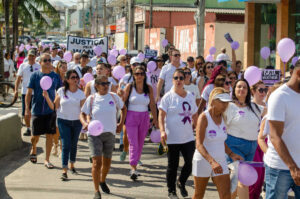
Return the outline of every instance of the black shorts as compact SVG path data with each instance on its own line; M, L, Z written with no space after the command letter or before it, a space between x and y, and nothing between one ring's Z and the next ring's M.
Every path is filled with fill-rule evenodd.
M27 95L23 94L22 95L22 116L26 115L25 114L25 104L26 106L25 101L25 96ZM30 107L29 107L31 111L32 104L32 100L33 94L31 97Z
M32 116L32 132L34 136L46 134L55 134L56 132L56 112L55 112L45 115Z

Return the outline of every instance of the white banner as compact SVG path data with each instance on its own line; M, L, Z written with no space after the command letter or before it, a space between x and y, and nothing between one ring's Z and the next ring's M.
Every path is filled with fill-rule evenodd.
M68 38L67 45L67 49L68 51L72 51L73 53L77 52L81 53L84 51L89 54L89 57L93 57L96 56L93 50L94 47L99 45L102 49L102 52L104 52L108 53L108 39L107 37L99 38L92 38L78 37L69 35Z

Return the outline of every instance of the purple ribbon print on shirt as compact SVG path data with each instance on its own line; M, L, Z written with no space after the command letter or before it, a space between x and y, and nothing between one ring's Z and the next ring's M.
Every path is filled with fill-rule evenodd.
M212 138L215 137L216 137L217 134L215 130L211 130L208 132L208 136Z
M113 103L115 102L111 101L108 103L112 106L115 104Z
M182 121L184 124L185 124L188 120L190 124L191 122L191 115L192 117L191 110L191 105L187 102L186 101L182 103L183 113L178 114L181 116L185 116L184 117ZM188 109L187 111L185 105L188 105Z
M227 133L225 125L223 128L223 132L226 134Z
M240 111L238 112L240 116L244 117L245 116L245 112L244 111Z

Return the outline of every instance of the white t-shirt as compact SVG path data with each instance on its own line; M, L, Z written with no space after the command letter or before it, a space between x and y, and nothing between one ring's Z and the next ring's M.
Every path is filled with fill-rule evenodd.
M7 60L8 59L4 58L4 72L9 71L11 73L13 71L15 71L14 64L12 60L11 59Z
M111 85L117 86L118 84L116 80L112 77L108 77L108 81L112 84Z
M142 94L137 93L133 85L132 88L129 98L128 109L129 111L142 112L147 112L148 110L148 106L150 102L149 94L142 93Z
M54 57L53 58L51 54L51 62L54 63L54 61L58 61L61 60L61 57L57 55Z
M299 118L300 108L299 104L300 100L300 94L296 92L290 88L285 84L274 91L271 95L268 101L268 121L279 121L284 122L284 127L282 137L283 141L288 149L291 156L299 168L300 166L300 146L299 142L300 138L300 116ZM266 154L264 160L267 165L272 168L284 170L288 170L288 168L284 162L283 162L275 149L273 145L268 145L268 149Z
M75 120L79 120L80 110L81 109L80 105L80 101L84 100L86 98L84 92L78 88L76 92L74 92L74 93L68 90L66 93L66 95L64 95L64 87L58 89L57 94L60 98L60 106L58 110L57 111L57 118L74 121Z
M172 81L173 79L173 75L175 71L177 68L177 67L173 66L170 62L170 64L168 64L164 66L163 67L160 73L160 74L159 78L163 80L164 80L165 87L164 88L164 93L166 93L171 90L171 89L173 85ZM183 68L184 66L182 65L178 67L178 68Z
M120 80L119 85L120 88L122 89L126 88L123 86L125 86L129 83L132 83L133 81L133 75L130 74L130 73L126 73L128 74L125 74L123 78ZM146 76L147 80L146 81L148 85L152 86L149 78L147 77Z
M188 91L194 95L196 99L200 99L200 93L198 88L199 87L192 83L189 85L184 85L184 89L187 91Z
M76 64L73 60L72 62L69 62L68 65L68 70L74 69L75 67L76 66L80 64Z
M214 88L214 84L210 84L206 86L203 91L201 96L206 102L208 105L209 97L210 94Z
M255 112L255 114L247 107L239 107L234 103L229 103L228 107L225 112L224 114L228 132L229 135L247 140L253 141L257 140L261 118L264 108L263 106L257 105L257 107L252 103L251 102L252 108Z
M75 65L73 69L76 71L80 79L83 77L82 74L81 70L82 72L82 68L81 65Z
M195 102L195 97L191 93L187 92L187 94L184 98L175 93L176 92L172 89L164 95L158 108L166 112L165 125L165 129L167 136L167 144L181 144L189 142L194 140L194 137L192 123L192 117L197 111L197 106Z
M198 74L197 70L194 70L191 75L192 75L192 80L196 79L197 77L198 79Z
M21 76L22 78L22 95L25 95L27 91L27 87L31 76L33 72L40 70L41 66L40 65L36 63L32 65L32 72L31 69L30 65L27 61L27 63L22 63L19 68L17 74L17 76Z
M114 134L115 135L116 134L117 120L116 121L117 108L119 109L123 109L124 104L120 97L117 95L113 93L109 93L105 95L99 95L97 92L95 95L92 95L88 97L81 110L83 112L88 115L90 115L91 107L91 102L92 96L95 96L94 97L92 105L92 120L98 120L102 123L104 128L102 132L110 132ZM113 94L114 98L112 96Z
M155 71L151 72L147 72L147 76L149 77L153 90L153 94L155 98L157 94L157 86L159 77L161 70L162 69L157 68Z

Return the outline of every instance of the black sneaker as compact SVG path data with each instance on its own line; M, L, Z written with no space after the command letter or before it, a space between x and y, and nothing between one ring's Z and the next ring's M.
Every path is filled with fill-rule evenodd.
M99 191L97 192L96 192L93 199L101 199L101 195Z
M70 169L72 173L72 174L77 175L79 173L74 169L76 168L72 168Z
M24 135L22 136L31 136L31 130L27 128L26 132L22 134Z
M104 183L100 183L100 188L101 186L102 191L108 194L110 194L110 190L106 183L107 182L102 182Z
M68 179L67 173L62 173L61 180L63 181L67 181Z
M130 178L134 181L136 181L138 177L138 173L137 175L136 171L132 170L130 172Z
M178 199L178 197L176 193L176 191L172 191L174 192L169 192L168 194L168 198L171 199Z
M188 195L188 193L185 187L185 185L181 184L178 180L177 182L177 186L180 190L180 192L182 196L183 197L187 197Z
M119 146L119 151L122 152L124 148L124 146L125 145L121 144Z

